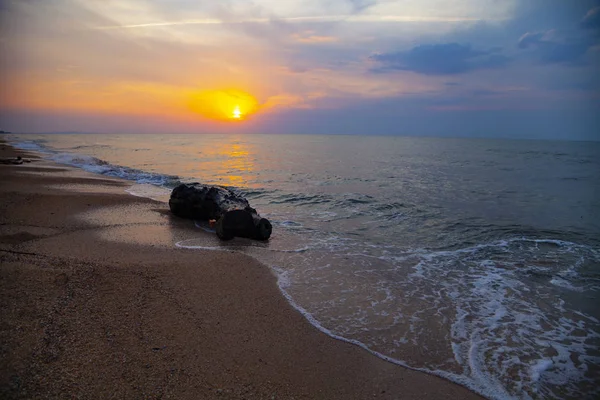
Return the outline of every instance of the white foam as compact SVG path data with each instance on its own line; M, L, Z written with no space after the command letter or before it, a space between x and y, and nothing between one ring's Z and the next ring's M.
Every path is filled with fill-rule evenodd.
M539 381L542 375L545 371L549 369L553 366L553 361L550 359L544 358L539 360L531 366L531 372L530 374L533 381L535 382Z
M318 296L329 291L335 300L324 300L319 304L311 304L311 294L304 295L309 301L306 306L293 305L312 323L319 321L317 328L337 338L341 337L379 354L371 345L384 349L389 342L399 349L406 344L427 348L427 343L419 339L434 318L444 318L443 310L454 309L456 314L451 322L448 345L457 363L465 369L463 374L444 372L433 364L415 369L432 372L462 384L490 398L532 397L541 394L549 399L557 396L552 390L553 380L537 381L542 370L530 368L548 357L543 349L559 347L562 355L551 358L552 364L543 374L550 376L557 371L557 360L561 360L560 371L564 378L562 391L575 395L584 376L587 364L596 362L596 358L590 355L596 333L589 325L578 329L589 332L587 337L578 337L574 330L565 330L567 326L577 326L577 321L569 317L556 321L556 312L574 313L561 298L545 298L557 295L549 289L551 270L548 264L535 265L536 260L552 260L561 255L584 253L596 258L598 254L588 247L561 240L531 239L518 237L487 243L461 249L444 251L413 250L402 254L386 253L375 258L387 263L396 263L399 275L411 262L413 269L405 283L393 276L392 281L378 280L378 286L371 285L368 293L385 292L384 300L367 300L368 309L348 313L343 307L346 300L340 294L351 293L355 298L360 295L355 285L352 290L336 289L336 285L350 285L339 264L330 270L335 283L328 283L326 266L280 271L280 289L291 302L290 288L296 278L305 292L307 285L313 285ZM356 246L352 240L333 236L319 243L315 251L333 251L328 257L339 258L356 265L356 277L364 280L365 276L378 276L382 270L360 264L373 255L365 254L365 248ZM390 305L405 310L416 309L415 314L401 319L410 323L408 335L387 342L374 336L379 317L394 315ZM578 269L582 263L578 262L569 267L569 276L579 279ZM505 387L500 377L514 375L514 380ZM403 288L395 293L389 292L391 282ZM545 303L555 301L557 305L548 311ZM568 361L566 354L580 358L577 362ZM541 244L555 244L557 249L537 246ZM529 258L535 261L532 266L523 267ZM595 324L593 316L584 314L584 318ZM378 252L394 251L375 246ZM365 337L366 342L360 342L352 337ZM391 330L393 326L378 328L385 332ZM536 273L530 282L527 273ZM323 328L324 322L333 328ZM399 324L395 317L392 324ZM308 309L316 311L316 317ZM370 335L361 335L369 330Z
M35 142L29 141L24 141L20 142L11 142L11 145L18 149L25 150L34 151L42 153L46 153L47 149L39 144Z
M57 153L51 157L54 161L65 164L82 165L87 165L91 166L100 165L107 165L107 163L100 160L94 157L86 155L79 154L65 153Z
M190 239L174 243L176 247L180 248L191 249L200 250L221 251L231 251L231 249L225 247L215 246L211 246L197 245L185 244L189 242L197 239Z
M410 276L413 286L418 287L418 281L425 280L430 284L441 285L457 305L457 317L452 326L452 347L456 361L463 365L468 360L468 375L478 383L496 391L499 385L496 376L508 375L510 370L517 371L519 379L513 381L510 393L521 393L526 397L538 392L549 398L556 396L548 385L540 386L536 384L542 371L541 367L549 368L548 375L558 368L562 377L560 384L568 387L561 390L577 393L578 382L585 380L586 362L596 363L597 357L588 355L593 345L592 339L597 333L589 328L579 328L588 332L588 338L573 334L578 322L564 316L558 319L550 316L536 297L528 293L533 289L538 293L544 288L537 283L531 288L521 281L520 272L512 258L496 260L485 259L478 261L479 253L486 248L493 250L515 245L549 243L559 246L559 251L585 251L584 247L569 242L554 240L533 240L517 238L453 251L432 253L422 258ZM550 363L544 362L543 348L551 345L560 355L550 358ZM532 358L537 359L533 370L521 360ZM578 262L569 270L572 277L578 277L577 269L582 263ZM520 254L510 254L511 257L526 255L529 250L519 247ZM509 346L505 338L508 332L512 332L513 345ZM451 270L459 266L459 274L451 280ZM576 289L563 279L560 284L572 290ZM553 378L547 382L555 385L560 382ZM549 283L556 285L558 280L555 276ZM577 353L579 361L573 363L572 358Z
M297 249L279 249L271 248L267 248L265 249L272 252L289 253L303 253L308 251L312 249L314 247L309 246L305 246Z
M169 196L171 191L168 189L163 187L150 184L135 184L124 191L134 196L152 199L158 201L164 202L168 201Z
M49 158L58 163L74 166L89 172L97 174L111 176L134 181L139 184L149 184L157 186L165 185L172 181L176 181L176 177L143 171L127 167L110 164L103 160L91 156L73 153L55 153Z
M291 280L288 273L290 272L278 267L271 267L277 277L277 283L280 291L292 307L305 317L309 323L322 332L335 339L358 346L381 359L409 369L439 376L464 386L490 399L507 400L512 398L500 387L496 387L482 386L477 382L462 375L459 375L444 371L413 367L401 360L396 359L374 350L362 342L336 334L331 330L322 325L312 314L294 300L287 290L291 285Z
M559 276L552 278L550 281L550 283L556 286L567 289L573 291L579 292L583 292L583 288L577 287L573 285L568 281Z
M289 220L285 220L285 221L278 222L278 225L284 226L290 228L299 228L303 226L301 223Z

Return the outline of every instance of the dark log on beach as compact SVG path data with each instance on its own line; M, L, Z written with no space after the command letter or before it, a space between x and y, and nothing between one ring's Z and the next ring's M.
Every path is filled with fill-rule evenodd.
M0 158L0 164L7 164L18 165L23 164L24 161L27 162L29 162L29 160L24 160L23 159L19 156L15 158Z
M260 217L256 210L250 206L246 199L225 188L213 186L208 186L197 183L182 184L173 189L170 197L169 204L172 213L181 217L208 221L216 219L216 232L218 237L223 240L229 240L236 236L262 240L266 240L271 236L272 226L268 220Z

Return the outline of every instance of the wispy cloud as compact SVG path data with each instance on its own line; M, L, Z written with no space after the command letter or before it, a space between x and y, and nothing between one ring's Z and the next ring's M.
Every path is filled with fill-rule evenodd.
M331 36L318 35L313 31L308 31L300 33L296 33L292 35L292 39L297 42L302 43L310 43L314 44L327 43L331 43L336 42L339 40L337 37Z
M173 21L153 22L136 24L120 25L114 25L94 27L94 29L103 30L117 29L140 28L164 27L168 26L189 25L216 25L225 24L225 22L221 20L215 19L192 19L194 20Z
M413 22L445 22L450 23L483 21L481 18L471 17L446 17L424 16L390 15L327 15L325 16L308 16L276 18L257 18L235 19L228 20L211 18L191 19L175 21L161 21L144 23L102 26L96 27L94 29L117 29L140 28L158 27L188 25L222 25L245 24L263 24L275 22L300 23L310 22L317 23L346 22L378 22L385 23L404 22L408 23ZM503 18L497 18L493 21L501 21L506 20Z

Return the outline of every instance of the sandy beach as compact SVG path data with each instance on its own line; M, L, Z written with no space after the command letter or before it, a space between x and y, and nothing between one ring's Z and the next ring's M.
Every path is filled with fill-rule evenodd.
M304 399L453 399L480 398L469 390L440 378L403 368L380 359L358 347L331 338L310 325L283 297L270 270L251 258L234 252L177 249L174 242L199 235L192 222L170 216L168 205L125 193L130 183L55 164L1 143L0 157L24 156L34 161L20 165L0 165L0 398L164 398L187 399L217 398Z

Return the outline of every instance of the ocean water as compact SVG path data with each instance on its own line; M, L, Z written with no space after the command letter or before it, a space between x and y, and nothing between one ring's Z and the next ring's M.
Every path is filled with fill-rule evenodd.
M198 182L228 186L247 197L253 206L274 224L273 236L267 244L238 239L223 245L254 256L276 272L281 292L310 322L331 336L354 343L389 361L439 375L467 386L491 399L535 399L600 398L600 143L356 136L270 135L15 135L8 137L21 148L41 151L50 159L98 173L132 180L131 194L167 201L170 189L180 182ZM178 247L221 249L219 242L207 242L209 227L197 222L198 238L173 244Z

